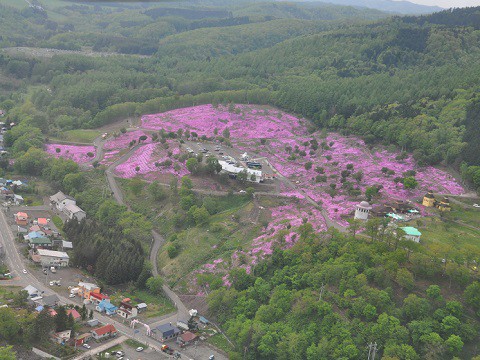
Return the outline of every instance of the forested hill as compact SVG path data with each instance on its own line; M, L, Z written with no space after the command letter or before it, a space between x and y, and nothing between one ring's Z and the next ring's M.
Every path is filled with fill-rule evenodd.
M100 126L125 116L211 102L254 102L267 103L310 118L320 127L363 136L368 143L381 142L413 153L422 164L451 164L459 168L462 160L471 166L480 165L478 150L480 135L476 130L479 120L475 110L480 74L479 8L456 9L419 17L393 17L378 19L382 14L374 10L313 4L241 2L235 5L216 6L215 1L179 2L177 11L170 10L177 5L156 3L139 7L135 4L91 5L52 1L46 14L10 8L0 15L9 14L13 31L0 23L4 32L0 46L38 46L78 50L87 49L114 53L147 54L151 58L117 57L108 59L59 56L50 59L24 59L0 54L1 87L10 91L22 85L36 85L28 99L44 123L40 127L44 133L55 133L74 128ZM10 116L16 120L22 118L21 100ZM153 16L163 8L170 9L169 16ZM192 15L195 9L203 11L202 18ZM474 179L473 173L465 171L465 179Z

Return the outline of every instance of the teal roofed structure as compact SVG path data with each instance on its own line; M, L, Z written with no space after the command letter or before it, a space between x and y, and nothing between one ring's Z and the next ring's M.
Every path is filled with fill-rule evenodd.
M419 241L420 243L421 232L417 229L414 227L401 227L401 229L405 232L405 236L404 236L406 239L414 241L418 243Z

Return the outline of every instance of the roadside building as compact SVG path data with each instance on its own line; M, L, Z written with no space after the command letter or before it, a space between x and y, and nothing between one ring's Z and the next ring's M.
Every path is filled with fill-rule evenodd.
M105 338L114 337L117 335L117 331L113 324L108 324L106 325L98 328L91 331L92 337L96 340L100 340Z
M159 341L163 341L177 337L181 332L177 327L173 326L172 326L170 322L169 324L165 324L157 326L156 328L152 330L151 335L151 336Z
M182 334L180 334L177 338L177 344L178 344L183 347L191 344L197 339L197 335L189 331L187 331Z
M43 267L49 267L53 266L60 267L67 267L69 264L69 257L67 253L63 252L43 249L36 249L36 254L39 257L39 261ZM35 261L34 255L32 255L32 259Z
M117 310L117 314L122 317L126 319L129 319L137 317L138 313L138 311L136 307L132 305L129 301L128 301L123 300L120 304Z

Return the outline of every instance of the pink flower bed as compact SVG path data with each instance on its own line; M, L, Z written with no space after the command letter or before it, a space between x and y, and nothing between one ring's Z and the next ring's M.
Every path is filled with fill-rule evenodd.
M109 140L104 144L103 148L106 150L120 150L129 148L129 144L135 139L137 145L141 136L147 136L147 140L140 143L151 143L151 137L142 131L138 130L134 131L128 132L121 134L117 137Z
M140 146L127 161L119 165L115 169L115 173L122 178L131 178L140 175L149 180L155 180L158 174L172 174L180 177L188 174L189 173L184 164L168 157L168 151L163 148L161 144L155 143L151 143ZM160 163L168 159L172 160L172 165L168 166L155 166L156 162ZM174 149L169 149L174 155L178 154L180 150L176 148ZM175 170L175 164L181 168L179 170ZM137 166L140 170L136 170Z
M261 138L274 139L289 138L294 134L306 132L305 120L301 120L293 116L277 110L268 108L260 109L258 107L246 105L235 105L235 112L230 112L226 106L219 106L215 108L211 105L200 105L200 106L178 109L159 114L144 115L141 120L143 128L155 130L162 129L175 132L179 129L190 130L198 133L198 135L214 136L215 128L220 136L225 128L229 129L232 138L240 138L257 139Z
M46 144L44 149L48 154L52 155L57 158L61 157L72 160L79 164L85 163L93 160L96 154L96 150L94 146L83 146L73 145L51 144ZM89 157L87 153L93 153L94 155L93 157ZM60 149L60 152L57 152L56 149Z

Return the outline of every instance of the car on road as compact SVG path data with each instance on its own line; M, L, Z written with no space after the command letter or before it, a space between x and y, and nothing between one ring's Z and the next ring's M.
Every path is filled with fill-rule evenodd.
M52 286L54 286L55 283L52 281L50 281L49 285Z
M473 207L480 208L480 205L478 204L473 204Z
M81 345L83 346L83 347L87 349L91 349L91 346L89 344L85 343Z
M27 270L25 269L24 269L21 271L25 274L27 274Z
M214 355L210 355L209 360L214 360L215 358L215 356Z
M144 350L144 348L142 347L137 347L136 350L138 352L140 352Z
M69 298L75 298L76 295L74 294L69 294Z

